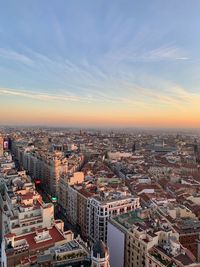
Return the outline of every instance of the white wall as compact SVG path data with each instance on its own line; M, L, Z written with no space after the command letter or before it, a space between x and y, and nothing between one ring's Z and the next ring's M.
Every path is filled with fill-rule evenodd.
M109 221L108 223L108 229L107 244L109 249L110 257L110 266L113 267L124 267L124 254L125 238L125 234L122 232L112 224Z
M3 239L1 246L1 261L0 262L1 266L7 267L7 259L5 251L5 240Z
M49 204L49 207L45 208L42 209L42 215L43 223L43 227L50 227L53 222L54 216L54 208L53 204Z
M114 160L118 160L122 158L120 157L131 157L132 155L132 153L125 152L121 152L117 151L118 152L108 152L108 155L109 159Z

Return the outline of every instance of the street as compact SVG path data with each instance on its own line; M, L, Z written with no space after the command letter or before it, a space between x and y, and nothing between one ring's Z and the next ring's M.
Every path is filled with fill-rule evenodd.
M57 203L53 203L54 205L54 213L55 219L60 219L64 221L64 229L65 231L70 230L74 232L75 237L79 234L76 226L73 225L68 221L66 216L62 210L62 207ZM40 186L36 186L36 189L41 196L42 196L43 200L45 203L52 202L50 195L47 194Z

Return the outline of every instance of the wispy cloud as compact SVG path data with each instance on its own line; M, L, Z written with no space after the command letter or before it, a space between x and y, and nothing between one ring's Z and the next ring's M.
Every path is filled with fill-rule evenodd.
M175 85L167 90L158 92L149 88L143 87L136 85L132 85L133 94L127 96L123 95L120 96L108 94L102 91L96 92L92 91L82 96L73 94L73 93L65 91L65 94L52 94L44 92L41 92L37 94L31 91L11 89L9 88L0 88L0 95L20 97L21 98L27 98L40 101L67 102L97 103L108 103L113 104L124 105L128 108L141 109L147 109L156 107L158 105L165 109L165 107L179 110L186 107L191 106L195 107L200 106L200 94L190 93L185 89L179 86ZM121 106L118 107L121 108Z
M178 100L183 104L190 105L192 109L193 105L198 105L199 108L200 106L200 93L196 93L187 91L186 89L180 86L176 85L177 86L173 86L170 90L170 92L173 98L175 96L177 100Z
M156 61L167 60L188 59L188 58L181 56L182 53L180 49L176 46L172 44L167 44L162 46L161 46L146 52L138 56L138 59L142 61ZM134 56L133 57L134 59ZM137 60L137 57L136 58Z
M176 60L189 60L191 58L187 57L177 57Z
M33 64L33 60L27 56L23 54L22 54L10 49L0 48L0 58L3 58L9 60L16 61L20 63L26 64L27 65L31 65Z
M164 45L158 46L152 49L141 49L141 47L130 46L130 45L121 48L121 49L114 51L109 52L106 56L108 60L112 60L115 62L121 62L119 61L128 62L152 62L167 61L184 60L188 60L189 58L184 55L184 51L176 45L170 43Z
M72 102L89 103L93 103L97 104L100 103L121 104L130 105L135 107L136 108L141 108L141 107L145 108L145 102L142 101L138 99L130 99L127 97L113 96L105 94L103 92L87 94L84 96L78 96L73 94L69 92L68 94L66 93L62 95L58 94L57 95L46 93L42 93L37 94L33 92L29 91L22 90L18 90L7 88L0 88L0 95L11 96L13 96L21 98L27 98L35 100L43 101L60 102Z
M118 103L123 102L127 103L131 101L125 98L106 96L108 95L101 94L95 95L97 94L91 94L83 96L78 96L71 93L66 93L62 95L58 94L50 94L39 92L41 93L35 93L30 91L18 90L7 88L0 88L0 95L13 96L27 98L43 101L64 101L71 102L69 101L76 102L107 102Z
M24 91L11 89L5 88L0 88L0 95L14 96L19 97L31 98L32 99L46 101L76 101L74 102L81 101L88 101L88 99L73 95L56 95L44 93L36 93L29 91Z
M177 86L172 83L164 81L159 81L157 77L153 77L151 82L148 81L144 73L141 76L141 80L147 81L148 86L138 81L131 71L126 71L126 68L121 67L117 73L107 69L112 63L112 58L104 62L108 65L104 67L92 64L85 58L78 63L72 62L68 57L61 60L57 58L51 58L43 54L27 48L25 48L25 54L19 54L14 51L0 50L0 57L1 52L8 56L15 55L16 60L31 62L31 69L32 73L41 73L43 77L56 79L57 87L63 88L61 89L54 88L48 94L37 88L37 93L28 89L24 91L20 90L15 90L11 88L0 88L0 94L33 99L43 101L64 101L83 102L106 103L126 105L133 108L146 108L147 105L158 105L166 107L180 107L189 100L193 101L196 96L190 94L179 86ZM171 44L148 51L138 56L124 53L120 59L132 60L149 61L160 60L165 58L178 59L179 54L177 48ZM186 60L186 57L179 57L179 60Z

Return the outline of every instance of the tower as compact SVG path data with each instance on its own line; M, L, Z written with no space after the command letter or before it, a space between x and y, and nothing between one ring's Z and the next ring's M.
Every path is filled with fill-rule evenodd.
M104 243L103 241L99 240L98 242L97 240L93 246L91 253L91 258L92 262L91 267L110 267L109 260L109 252L108 248Z
M132 152L133 154L136 150L136 146L135 142L132 146Z
M197 262L200 262L200 235L199 233L199 237L197 241Z
M0 136L0 157L4 156L3 155L4 150L3 146L4 144L4 140L1 134Z

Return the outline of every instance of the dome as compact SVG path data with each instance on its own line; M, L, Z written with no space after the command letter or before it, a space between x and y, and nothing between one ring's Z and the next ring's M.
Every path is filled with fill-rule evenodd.
M96 258L98 258L98 253L100 257L101 258L105 258L107 253L108 253L108 251L107 247L102 240L99 240L95 242L93 246L93 256Z

